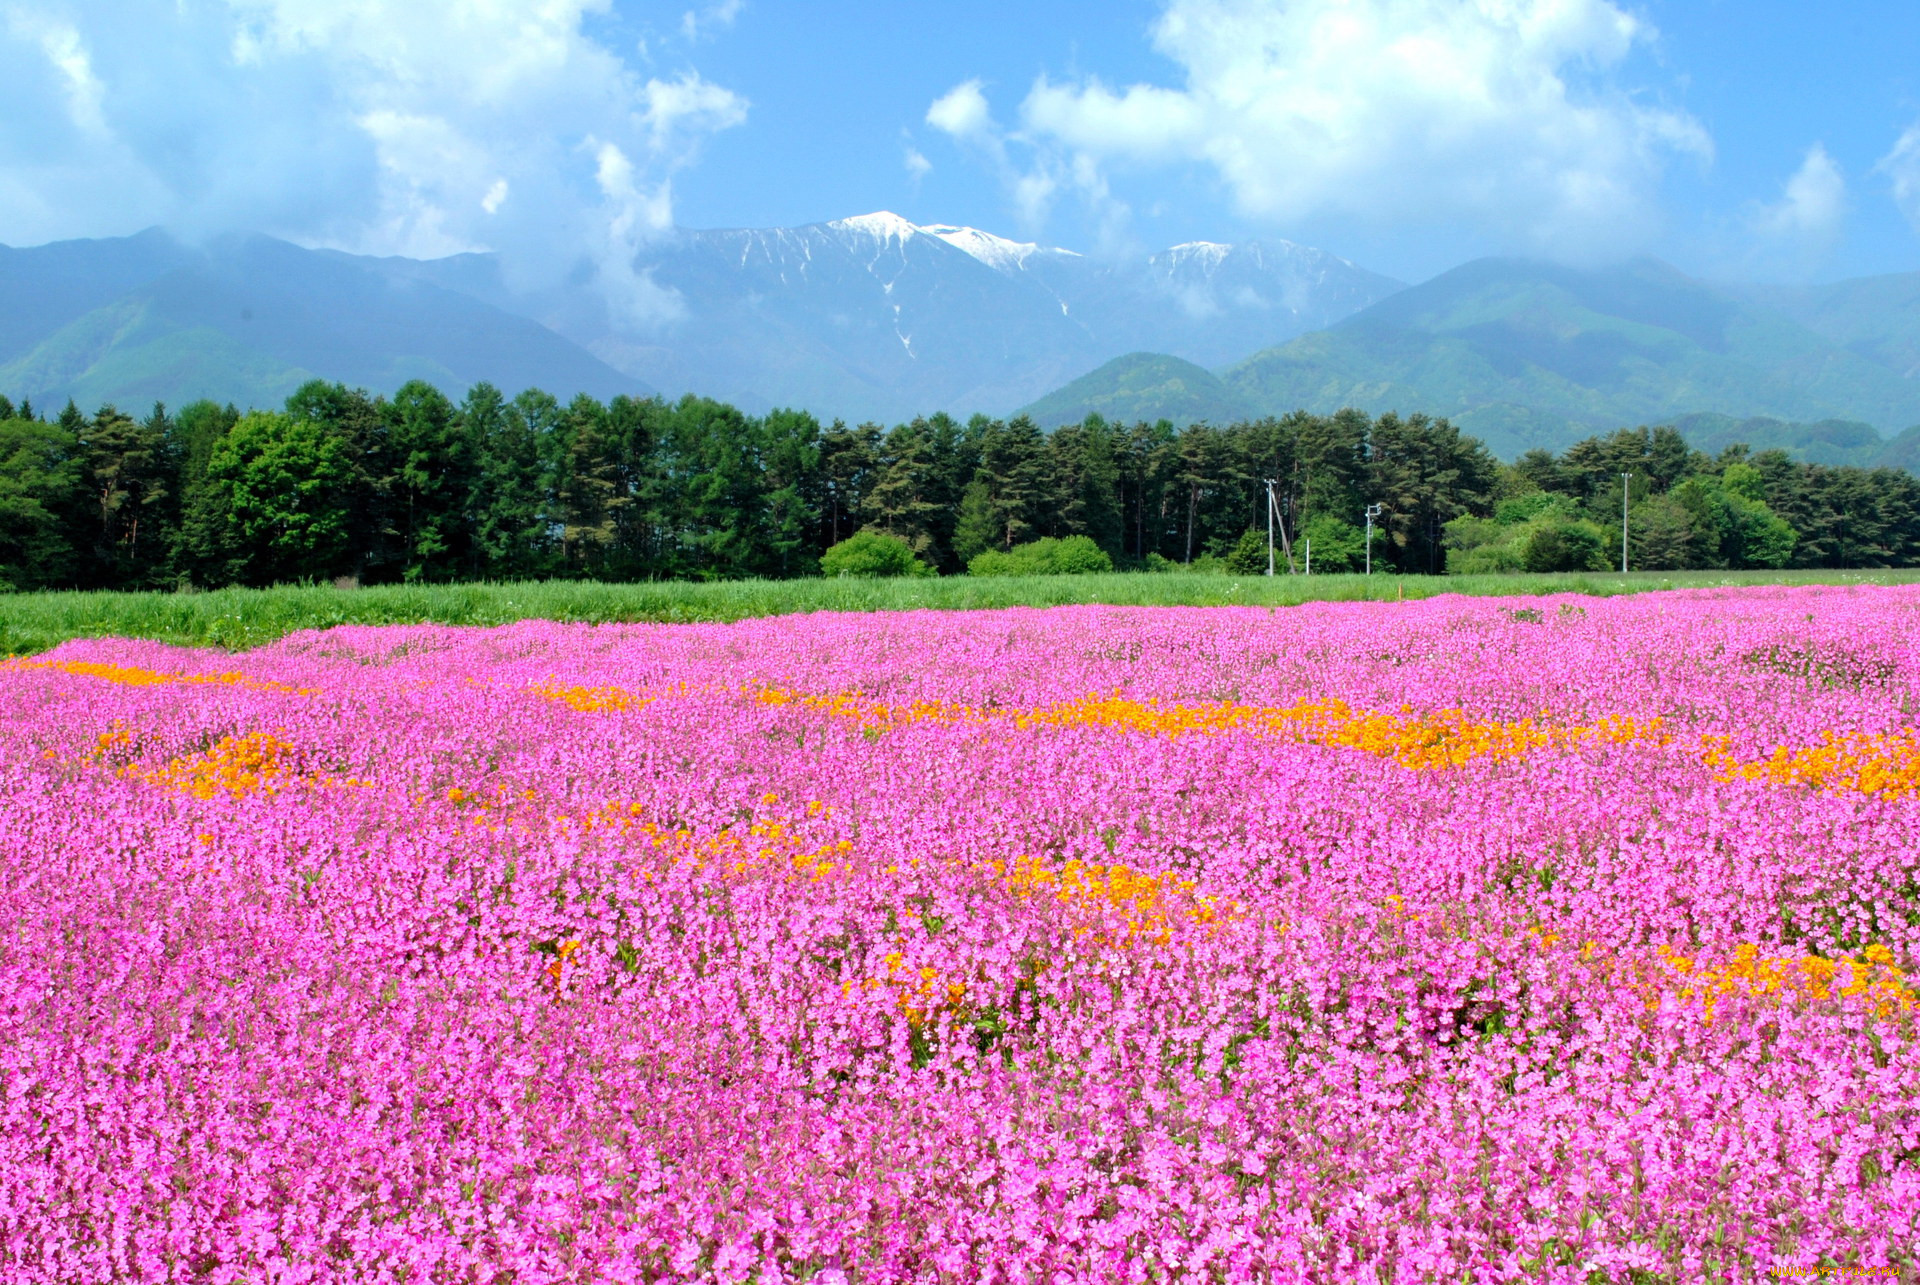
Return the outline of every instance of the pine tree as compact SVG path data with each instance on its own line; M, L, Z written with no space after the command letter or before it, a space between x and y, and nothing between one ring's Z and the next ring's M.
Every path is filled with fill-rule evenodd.
M562 564L574 575L594 575L615 535L617 513L630 502L617 486L617 470L610 449L610 433L606 407L589 395L579 394L558 417L547 441L547 493L551 507L550 518L558 535Z
M1119 492L1119 472L1110 431L1098 416L1091 416L1084 424L1057 429L1049 440L1052 477L1055 485L1049 534L1060 536L1083 535L1093 539L1111 558L1125 555Z
M170 534L167 530L176 468L170 449L173 426L163 405L157 403L147 419L138 423L109 404L101 407L79 436L80 458L93 519L86 544L91 554L91 567L84 580L98 586L147 587L163 578Z
M482 381L470 389L458 413L460 429L473 451L474 462L465 509L471 532L468 543L469 575L478 578L516 578L534 575L544 570L544 530L539 446L534 432L518 403L509 403L494 385Z
M1004 551L1042 535L1043 513L1053 490L1050 462L1044 437L1031 419L1023 415L1005 423L993 422L981 437L979 466L974 481L984 483L984 493L993 531L991 547ZM956 534L956 547L962 542Z
M943 506L936 497L939 480L934 430L926 419L918 419L889 432L880 447L874 481L862 502L860 515L867 529L886 533L905 541L917 557L926 558L936 541L935 531Z
M866 495L873 484L882 435L877 425L863 424L851 431L838 419L820 435L817 492L816 500L822 525L819 543L823 549L844 540L858 528Z
M392 520L401 577L406 581L451 579L470 561L466 506L475 482L472 440L462 428L452 403L433 386L417 380L404 384L385 407L388 428L385 436L391 471L386 476L387 501Z

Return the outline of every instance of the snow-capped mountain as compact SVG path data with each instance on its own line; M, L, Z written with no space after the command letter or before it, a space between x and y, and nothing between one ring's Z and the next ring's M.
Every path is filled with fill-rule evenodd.
M539 319L617 368L657 389L695 391L754 409L798 405L830 417L890 422L936 410L1007 412L1120 354L1146 348L1219 365L1337 320L1400 287L1325 252L1281 242L1227 247L1196 243L1118 263L952 224L921 225L884 211L795 228L680 230L645 247L634 265L636 289L645 294L651 311L622 317L600 291L580 288L518 298L484 282L486 261L444 260L424 267L438 281Z
M832 420L896 422L930 411L1007 413L1122 354L1146 349L1220 366L1339 319L1397 289L1399 285L1318 250L1280 242L1234 246L1194 243L1118 262L948 224L919 225L885 211L794 228L677 231L649 243L617 273L589 269L543 289L520 289L495 255L469 254L431 261L369 258L245 237L190 250L162 234L0 252L0 391L19 397L145 402L207 395L272 406L298 381L315 374L384 391L417 374L457 394L478 378L517 388L540 383L557 395L654 390L718 397L754 411L793 405Z

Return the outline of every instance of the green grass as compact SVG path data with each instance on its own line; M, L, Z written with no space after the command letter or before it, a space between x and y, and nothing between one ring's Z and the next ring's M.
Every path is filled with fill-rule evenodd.
M266 644L294 631L348 624L378 625L424 623L487 627L529 618L598 623L722 621L812 611L952 610L1096 603L1126 605L1296 605L1304 602L1413 599L1449 594L1509 596L1570 593L1604 596L1673 588L1781 583L1920 583L1920 570L1841 572L1689 572L1430 577L1359 576L1243 577L1195 574L873 580L827 580L612 584L561 582L359 588L293 587L185 593L35 593L0 596L0 654L31 654L76 637L119 636L239 650Z

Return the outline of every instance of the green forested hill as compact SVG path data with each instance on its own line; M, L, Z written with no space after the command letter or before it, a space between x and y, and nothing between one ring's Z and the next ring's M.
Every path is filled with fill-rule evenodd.
M433 283L383 271L380 262L307 249L265 237L228 237L198 248L183 245L158 232L113 241L64 243L24 250L0 249L0 390L54 407L70 398L88 409L110 402L141 410L158 400L175 406L202 398L244 406L276 406L305 381L320 376L389 393L414 378L459 392L485 378L515 392L533 385L604 396L649 390L546 327Z
M1920 379L1908 378L1909 358L1920 353L1920 277L1876 279L1801 292L1745 290L1709 285L1650 259L1596 271L1517 260L1490 259L1470 263L1385 299L1338 324L1258 353L1218 372L1222 389L1251 413L1280 415L1299 407L1324 413L1342 407L1446 416L1507 458L1534 447L1557 449L1598 430L1709 414L1741 422L1763 417L1799 426L1846 420L1887 436L1920 422ZM1077 405L1116 419L1153 418L1159 401L1135 393L1149 358L1142 354L1090 374L1042 402L1056 420ZM1854 462L1872 445L1826 429L1814 432L1806 458Z
M1252 417L1250 406L1215 374L1193 363L1165 354L1136 353L1117 358L1033 404L1025 412L1045 429L1080 422L1093 413L1111 420L1157 422L1164 419L1182 426L1199 422L1223 424Z
M1444 414L1506 456L1534 446L1556 447L1592 431L1703 412L1802 421L1850 418L1892 431L1920 421L1920 384L1835 343L1780 312L1735 298L1651 260L1604 271L1586 271L1511 260L1481 260L1400 293L1332 328L1255 355L1223 372L1223 382L1262 409L1355 407Z

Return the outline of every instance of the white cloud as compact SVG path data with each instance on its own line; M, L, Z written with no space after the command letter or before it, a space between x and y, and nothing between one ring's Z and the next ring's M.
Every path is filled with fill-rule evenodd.
M483 246L504 251L516 272L550 275L577 265L582 245L616 255L670 222L671 176L695 157L703 140L744 120L747 102L690 70L646 76L588 31L587 20L609 8L610 0L68 0L15 0L0 33L0 162L0 243L122 233L158 222L189 233L248 228L363 252L433 254ZM697 11L702 31L721 29L741 10L740 0L721 0ZM607 146L626 159L624 181L612 192L604 180ZM619 264L599 263L610 290L627 288Z
M1840 233L1847 206L1846 181L1838 166L1821 143L1810 146L1799 169L1786 181L1779 201L1760 207L1753 219L1756 232L1766 241L1798 253L1818 253L1830 248Z
M931 104L925 118L927 123L959 140L971 141L992 135L995 131L990 109L980 80L974 79L959 84Z
M1243 214L1283 226L1310 218L1353 217L1385 224L1464 222L1509 242L1542 249L1613 248L1645 235L1656 216L1655 195L1662 168L1675 154L1710 158L1711 141L1691 116L1644 103L1615 82L1625 58L1654 35L1641 21L1607 0L1169 0L1153 30L1154 47L1182 69L1184 84L1111 87L1095 78L1065 84L1039 78L1021 104L1019 137L1074 163L1110 170L1198 162L1217 173ZM957 124L992 119L975 82L976 106L953 90L934 110Z
M701 9L685 11L681 24L681 36L690 44L731 27L744 7L744 0L720 0Z
M1070 155L1048 146L1037 146L1026 132L1004 130L994 118L981 81L975 78L957 85L930 106L924 120L982 158L995 170L1023 228L1038 235L1063 192L1076 192L1092 211L1100 249L1111 249L1124 239L1124 229L1130 212L1112 193L1094 158L1086 154Z
M1877 171L1886 174L1891 182L1894 200L1916 231L1920 233L1920 122L1916 122L1903 133L1887 156L1883 157L1876 166Z
M904 149L904 164L911 181L917 183L933 170L932 162L912 143L907 143Z
M101 106L105 90L93 72L90 53L76 28L51 16L16 9L9 14L8 29L13 38L36 45L48 63L61 77L70 120L74 126L85 134L99 136L107 133Z
M614 320L627 328L644 330L683 315L685 306L677 293L654 282L651 276L635 268L638 251L645 242L671 226L671 188L664 183L649 188L639 183L633 162L616 143L588 140L596 159L596 182L613 214L600 231L601 241L596 258L600 266L601 282Z

